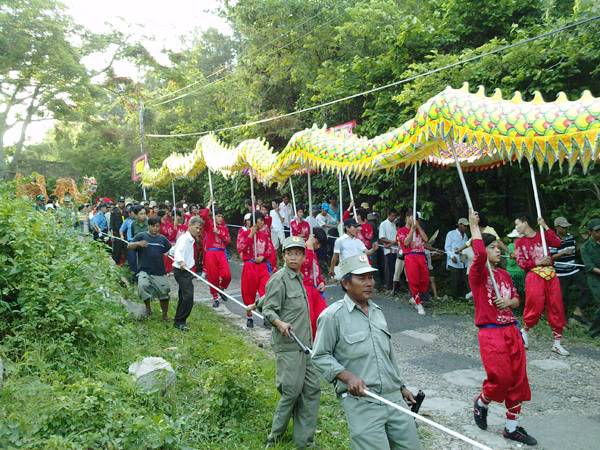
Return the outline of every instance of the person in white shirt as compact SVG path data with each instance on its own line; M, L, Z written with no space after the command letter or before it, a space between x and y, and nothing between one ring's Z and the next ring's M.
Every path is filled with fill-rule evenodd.
M313 206L312 210L312 214L307 217L306 220L309 224L311 228L311 233L314 228L320 227L320 226L317 219L321 209L317 206Z
M289 229L291 220L293 217L293 211L292 206L289 202L288 196L284 196L281 203L279 205L279 211L282 218L283 226Z
M272 201L272 208L268 215L272 218L271 229L271 240L276 251L282 243L285 238L284 227L283 223L284 219L282 215L281 216L281 211L276 201Z
M379 239L383 244L383 248L385 268L385 284L387 289L392 290L393 288L393 279L394 275L398 250L396 244L396 233L397 235L395 221L398 215L396 209L391 209L388 213L387 219L381 222L379 226ZM392 248L393 246L397 248Z
M376 252L378 248L378 244L376 242L371 249L367 249L365 245L357 236L361 226L353 219L344 220L344 226L345 234L336 240L334 246L333 255L329 271L331 276L335 276L335 268L338 263L350 257L363 254L369 256Z
M193 275L187 270L192 270L195 265L194 252L194 246L197 238L203 225L202 219L198 216L193 216L190 220L188 226L188 230L178 238L173 250L174 257L173 270L174 276L179 286L178 293L179 298L174 321L174 326L178 329L184 331L188 330L186 322L193 308L194 289L193 284Z
M466 232L469 226L469 221L465 218L460 218L457 223L457 228L448 232L446 236L444 249L447 257L446 267L451 276L451 293L456 298L464 297L467 291L466 276L466 258L462 258L458 250L465 246L468 240Z

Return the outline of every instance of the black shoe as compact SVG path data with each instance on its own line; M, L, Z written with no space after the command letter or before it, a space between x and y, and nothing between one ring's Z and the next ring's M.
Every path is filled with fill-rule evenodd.
M220 304L219 300L215 298L212 305L213 308L217 308L221 305Z
M528 434L523 427L518 426L514 432L510 432L504 427L503 434L504 438L512 440L523 443L527 445L537 445L537 440Z
M487 430L487 420L488 408L480 406L478 402L479 397L477 397L474 402L473 412L474 420L478 427L483 430Z
M221 293L219 293L219 295L223 302L226 302L227 300L227 296L225 294Z
M252 318L247 318L246 325L247 328L252 328L254 327L254 323Z
M190 330L188 326L184 324L174 324L175 328L181 331L186 332Z

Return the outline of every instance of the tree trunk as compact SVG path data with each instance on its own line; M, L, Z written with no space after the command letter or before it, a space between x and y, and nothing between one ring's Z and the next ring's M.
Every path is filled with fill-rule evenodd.
M38 112L38 106L35 105L37 98L40 93L40 87L36 86L32 95L31 100L27 108L27 113L22 125L19 139L15 147L14 161L14 165L15 169L18 169L19 161L20 163L23 148L26 137L26 131L32 120L34 115Z

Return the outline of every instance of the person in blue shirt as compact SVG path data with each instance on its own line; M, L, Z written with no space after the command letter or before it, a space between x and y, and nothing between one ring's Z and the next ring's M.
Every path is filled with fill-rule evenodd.
M106 219L105 214L107 210L107 206L104 202L98 205L96 214L92 217L91 224L94 240L99 240L100 236L108 232L108 224Z
M130 242L133 240L132 230L131 226L136 219L136 214L134 209L131 205L128 209L128 216L125 220L121 226L119 231L122 239L124 239ZM127 250L126 258L131 271L134 275L137 274L137 255L135 250Z

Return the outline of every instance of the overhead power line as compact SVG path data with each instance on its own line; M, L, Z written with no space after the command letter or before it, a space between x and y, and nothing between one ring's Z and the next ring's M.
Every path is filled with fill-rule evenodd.
M298 110L276 116L227 127L211 130L188 133L172 134L147 134L146 137L163 138L171 138L197 136L242 128L269 122L311 111L349 100L393 87L452 68L480 59L484 57L502 52L512 48L524 45L531 42L551 36L572 28L599 20L600 15L578 21L550 31L510 44L502 46L490 51L476 55L466 59L424 72L384 85L361 92Z
M264 44L256 50L256 54L266 48L273 44L283 37L290 34L295 28L298 28L310 22L328 10L324 8L304 21L296 25L289 30ZM203 79L193 82L174 91L166 93L153 100L153 102L157 102L163 99L185 90L202 82L207 81ZM150 106L156 106L180 99L186 96L185 95L162 102L156 103L151 103ZM205 77L208 78L207 79L224 71L228 67L224 66ZM200 90L214 83L214 80L199 88ZM249 55L240 59L243 60L249 58ZM279 48L279 49L287 47L286 46ZM290 43L286 44L290 46ZM227 77L223 77L222 79Z

